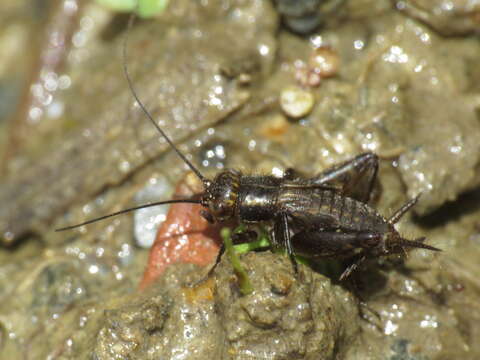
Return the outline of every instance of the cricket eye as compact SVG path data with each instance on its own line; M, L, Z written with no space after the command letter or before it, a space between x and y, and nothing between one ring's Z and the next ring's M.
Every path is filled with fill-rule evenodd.
M211 224L214 224L215 222L215 218L209 212L205 210L201 210L200 213L201 216L205 219Z
M215 218L220 219L218 220L226 219L232 215L231 213L231 209L225 201L221 201L214 202L212 205L211 211Z
M213 210L216 214L221 215L226 212L227 207L226 206L223 202L216 202L218 203L214 203Z

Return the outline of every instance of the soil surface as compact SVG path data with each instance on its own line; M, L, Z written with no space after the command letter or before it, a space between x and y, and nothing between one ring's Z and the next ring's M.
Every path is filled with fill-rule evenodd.
M168 200L188 169L160 136L135 103L122 71L122 46L128 18L88 1L42 2L33 7L30 1L8 1L0 4L0 46L0 163L0 358L17 359L265 359L433 359L480 359L480 352L480 240L480 2L460 0L416 1L368 0L292 1L237 0L171 1L165 12L151 19L137 20L129 34L127 64L136 90L154 118L202 173L211 178L222 168L237 168L246 173L280 174L289 167L311 176L367 150L380 155L380 170L371 205L387 218L409 199L422 192L419 203L396 227L408 239L426 236L426 243L444 250L438 253L422 250L410 251L406 257L372 261L353 274L350 282L338 283L343 263L328 262L301 267L296 276L286 255L252 251L239 257L253 285L253 293L241 296L238 280L226 255L208 281L198 283L218 250L218 241L181 249L194 252L177 256L176 249L190 237L167 238L151 249L173 249L158 261L158 253L148 254L158 226L166 219L175 224L165 208L113 218L68 232L54 232L54 229L151 201ZM298 95L301 116L294 116L280 99L286 90Z

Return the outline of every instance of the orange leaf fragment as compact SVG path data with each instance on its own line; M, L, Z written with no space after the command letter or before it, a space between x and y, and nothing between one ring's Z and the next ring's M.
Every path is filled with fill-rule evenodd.
M213 263L218 253L221 240L219 232L221 226L209 224L199 213L204 208L199 204L180 203L171 205L166 219L161 225L157 233L155 241L150 251L148 264L139 287L142 290L154 282L165 270L170 265L176 263L190 263L205 266ZM203 191L203 185L193 173L189 173L176 187L175 196L179 198L186 198Z

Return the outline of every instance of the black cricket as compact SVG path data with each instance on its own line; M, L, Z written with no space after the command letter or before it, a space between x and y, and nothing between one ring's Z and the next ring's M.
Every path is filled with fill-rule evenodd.
M123 67L125 76L134 98L148 118L171 147L204 184L204 192L187 199L176 199L151 203L127 209L74 225L61 228L55 231L68 230L138 209L172 203L197 203L204 207L200 214L210 223L221 222L234 219L241 223L266 223L271 225L271 243L273 248L284 248L289 256L296 273L298 272L295 254L313 259L330 258L350 259L350 264L342 274L340 280L347 278L365 259L386 255L404 253L409 248L420 248L436 251L440 249L424 244L424 237L413 240L404 239L393 226L417 202L418 196L405 204L388 219L379 214L368 202L371 196L378 170L378 158L376 154L369 152L361 154L346 162L331 168L311 178L302 178L292 169L287 169L282 177L249 175L245 175L236 170L228 169L221 172L212 180L205 178L200 172L173 143L155 121L137 94L129 74L127 64L127 32L123 46ZM219 261L224 249L223 244L215 264L209 272L210 274ZM129 30L132 25L133 15L129 23ZM246 235L251 236L250 230Z

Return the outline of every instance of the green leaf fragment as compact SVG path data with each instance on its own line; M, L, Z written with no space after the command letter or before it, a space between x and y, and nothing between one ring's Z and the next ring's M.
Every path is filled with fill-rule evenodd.
M270 246L270 244L267 238L263 238L259 237L259 239L253 242L236 245L235 244L234 248L237 254L241 254L245 253L262 248L266 248Z
M168 0L96 0L99 4L115 11L123 11L121 12L135 11L139 17L146 18L154 16L162 13L166 8L168 4Z
M238 278L239 283L240 291L243 295L247 295L253 292L253 287L250 281L247 273L241 264L240 260L233 244L231 237L232 231L228 228L223 228L221 231L221 235L225 245L225 249L234 270Z
M225 245L225 249L236 274L239 280L241 294L245 295L250 294L253 290L253 288L246 272L240 262L238 255L252 251L271 247L270 239L267 231L262 227L256 241L235 245L234 246L231 236L233 234L239 234L247 230L246 225L242 224L233 230L233 231L228 228L224 228L220 231ZM295 255L295 258L298 263L311 266L310 260L302 256ZM286 254L285 249L278 249L277 253Z

